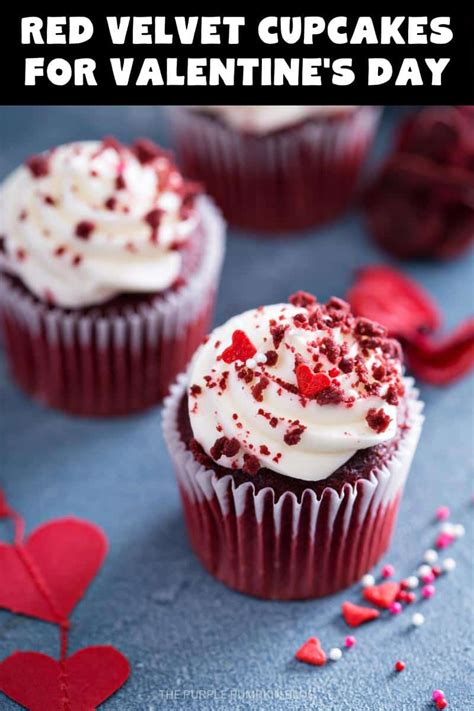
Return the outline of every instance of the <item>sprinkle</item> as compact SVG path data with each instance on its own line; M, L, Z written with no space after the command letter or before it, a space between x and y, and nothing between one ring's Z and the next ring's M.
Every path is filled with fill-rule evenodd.
M375 579L373 575L369 574L365 574L362 578L361 581L361 585L364 587L370 587L374 585L375 583Z
M385 609L389 609L391 605L395 600L399 591L399 583L393 582L386 582L379 585L365 588L363 592L363 596L367 601Z
M310 637L297 651L295 654L295 658L299 661L320 667L326 663L326 656L320 644L319 640L315 637Z
M255 359L258 364L263 364L267 362L267 356L263 353L259 352L255 355Z
M444 692L441 690L437 689L432 692L432 700L436 702L437 701L442 698L444 698Z
M340 660L342 657L342 651L340 648L334 647L335 648L331 648L328 655L331 660L335 662Z
M418 613L414 613L411 620L413 625L416 627L418 627L424 624L425 620L424 616L422 613L416 612Z
M356 639L354 636L350 635L347 635L345 639L345 647L350 648L351 648L356 645Z
M390 564L386 564L388 565L384 565L381 571L381 576L384 578L389 578L393 576L395 572L394 566Z
M422 582L426 584L430 584L434 582L436 576L435 575L432 569L428 574L421 576L421 578Z
M434 585L430 584L428 584L423 586L422 590L422 594L423 598L428 599L432 597L435 593L435 589Z
M441 567L438 565L434 565L432 568L432 572L434 577L436 578L440 576L442 572L443 572Z
M330 384L330 379L325 373L313 373L308 365L304 363L300 363L296 369L296 375L299 392L304 397L311 397L325 390Z
M419 567L417 572L419 577L422 578L425 576L430 575L431 571L431 566L424 564Z
M441 529L440 529L442 533L451 534L449 535L454 535L455 529L455 525L450 522L446 522L442 524Z
M447 547L452 544L455 540L455 536L451 533L443 532L436 538L435 544L437 548L442 549Z
M380 616L380 612L374 608L369 608L362 606L356 605L346 600L342 605L342 613L347 624L352 627L357 627L362 624L378 618Z
M441 711L444 709L448 706L448 703L446 699L445 698L441 698L436 701L436 707Z
M465 527L461 524L456 524L454 527L454 534L456 538L460 538L464 536L465 534Z
M404 670L406 665L405 664L403 661L399 660L395 663L395 667L394 667L396 672L400 672Z
M418 587L419 583L419 581L417 577L415 576L409 576L407 579L407 583L409 588L411 589L415 589Z
M232 335L232 345L225 349L220 357L225 363L229 364L238 360L246 361L248 359L253 357L257 350L243 330L235 330Z
M444 521L449 518L450 513L450 509L446 506L439 506L436 510L436 511L435 515L437 520L442 521Z
M456 562L454 558L448 557L442 563L442 569L446 572L451 572L455 569L456 565Z
M247 368L252 369L256 368L257 362L255 359L251 358L248 359L247 359L245 364Z
M438 553L436 550L432 549L427 549L424 554L423 559L427 564L433 565L438 559Z
M405 601L407 604L411 604L416 601L416 597L415 593L411 592L407 592L409 593L406 593Z
M389 610L389 612L394 615L397 615L401 613L403 608L400 602L395 601L390 605Z

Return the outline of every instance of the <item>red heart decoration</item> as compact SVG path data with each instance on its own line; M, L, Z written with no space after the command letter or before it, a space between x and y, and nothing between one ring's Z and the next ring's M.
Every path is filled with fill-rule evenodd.
M323 373L313 373L309 366L301 362L296 369L296 375L298 387L300 394L305 397L312 397L328 387L331 383L330 377Z
M37 528L22 545L11 545L0 542L0 608L5 608L13 612L35 617L45 621L59 623L67 618L96 574L104 559L107 551L107 541L101 529L85 521L73 517L69 517L49 522Z
M380 616L380 612L376 609L357 605L346 600L342 605L342 613L347 624L352 627L357 627L364 623L375 619Z
M232 335L232 345L224 350L220 357L224 362L229 364L237 360L245 362L248 359L253 357L257 351L256 347L252 343L244 331L240 330L235 330Z
M363 595L366 600L384 609L388 609L390 606L396 599L400 589L399 583L393 582L387 582L379 585L366 587L363 592Z
M62 662L37 652L16 652L0 664L0 690L13 700L31 711L71 711L91 711L117 691L127 681L130 671L128 660L112 646L94 646L80 650Z
M323 666L326 662L326 655L320 644L318 638L314 637L310 637L299 649L296 653L295 658L300 661L317 666Z

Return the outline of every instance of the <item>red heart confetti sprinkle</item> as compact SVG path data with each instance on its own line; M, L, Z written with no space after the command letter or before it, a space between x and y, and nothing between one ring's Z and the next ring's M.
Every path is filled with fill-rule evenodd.
M296 369L296 375L298 387L300 394L305 397L311 397L324 390L331 385L331 381L327 374L321 373L313 373L309 366L301 362Z
M406 344L405 351L408 364L414 375L427 382L434 385L447 385L459 379L468 373L474 366L474 318L470 318L455 329L453 333L436 342L428 336L420 335L413 341Z
M224 350L220 357L225 363L229 364L238 360L244 362L254 356L257 351L256 347L252 343L244 331L240 330L235 330L232 335L232 345Z
M347 297L355 314L375 321L386 327L390 335L411 340L421 332L432 331L440 326L440 315L436 306L429 296L414 282L397 270L384 266L370 266L359 271L356 280Z
M366 622L376 619L380 616L380 612L376 609L363 606L357 605L346 600L342 605L342 613L347 624L352 627L357 627Z
M86 521L70 517L49 522L35 529L23 544L11 544L0 543L0 606L13 612L30 616L50 622L61 623L69 614L84 594L86 589L95 576L105 557L107 550L107 541L101 529Z
M130 672L129 662L119 651L110 646L95 646L82 649L60 662L44 654L35 652L16 652L6 659L0 665L0 690L17 703L32 711L78 711L90 711L100 705L120 688L128 679Z
M323 666L326 662L326 654L322 648L319 640L315 637L310 637L298 650L295 654L295 658L299 661L307 663L316 666Z
M379 585L366 587L363 592L364 599L382 608L388 609L396 599L400 589L399 583L395 582L387 582Z

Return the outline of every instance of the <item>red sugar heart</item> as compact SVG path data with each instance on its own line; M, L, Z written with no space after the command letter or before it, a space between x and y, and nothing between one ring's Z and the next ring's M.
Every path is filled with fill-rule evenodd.
M388 609L393 602L395 601L400 589L399 583L393 582L386 582L375 586L369 586L364 589L363 593L364 599L382 608Z
M301 363L296 367L296 373L298 388L301 395L305 397L312 397L328 387L331 383L330 377L323 373L313 373L307 364Z
M352 627L357 627L364 623L375 619L380 616L380 612L376 609L357 605L346 600L342 605L342 613L347 624Z
M232 335L232 345L224 350L220 357L224 362L229 364L238 360L245 362L248 359L253 357L257 351L256 347L252 343L243 330L235 330Z
M81 649L61 663L46 655L35 652L16 652L6 659L0 665L0 690L13 700L31 711L72 711L92 711L120 688L128 679L130 668L127 659L117 650L110 646L97 646Z
M102 531L96 526L76 518L70 517L49 522L37 528L22 545L11 545L0 542L0 607L18 613L57 623L67 618L95 576L105 557L107 550L107 541Z
M474 318L469 318L458 326L452 333L437 341L421 333L415 341L406 344L405 350L409 367L418 378L435 385L446 385L457 380L474 368Z
M314 637L310 637L298 650L295 654L296 659L302 662L317 666L323 666L326 662L326 655L320 644L318 638Z

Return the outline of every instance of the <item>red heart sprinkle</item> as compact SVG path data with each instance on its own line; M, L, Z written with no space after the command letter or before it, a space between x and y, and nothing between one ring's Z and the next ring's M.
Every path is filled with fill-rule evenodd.
M22 545L11 545L0 542L0 608L4 608L16 613L31 616L46 621L58 623L67 618L95 576L105 557L107 549L107 541L103 533L97 526L72 517L50 521L34 530Z
M130 669L128 661L118 650L110 646L96 646L82 649L60 662L44 654L35 652L16 652L6 659L0 665L0 690L17 703L32 711L58 711L66 708L70 711L92 711L118 690L129 677Z
M363 269L359 272L356 280L347 297L355 314L375 321L386 327L390 335L411 340L418 335L420 331L434 331L440 324L440 317L437 307L428 295L413 281L397 270L383 266L371 266Z
M224 350L220 357L224 362L229 364L235 361L239 360L244 362L254 356L257 351L256 347L252 343L243 330L235 330L232 335L232 345Z
M466 375L474 366L474 318L470 318L455 329L453 333L436 342L427 336L421 335L414 341L406 344L405 351L409 367L417 377L433 385L447 385Z
M395 601L400 589L400 584L396 582L388 582L373 586L366 587L363 592L364 599L382 608L388 609L393 602Z
M326 655L320 644L318 638L314 637L310 637L298 650L295 654L295 658L300 661L316 666L323 666L326 662Z
M296 375L298 387L300 394L305 397L312 397L320 392L330 386L331 382L330 378L325 373L313 373L309 366L307 364L301 363L296 367Z
M342 605L342 613L347 624L352 627L357 627L364 623L375 619L380 616L380 612L376 609L357 605L346 600Z

